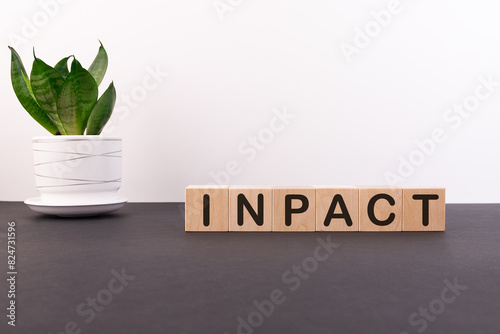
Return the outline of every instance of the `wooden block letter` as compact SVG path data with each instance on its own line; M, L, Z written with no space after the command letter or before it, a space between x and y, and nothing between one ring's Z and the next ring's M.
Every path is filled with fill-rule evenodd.
M407 187L403 188L403 231L445 231L445 188Z
M269 186L229 186L229 231L260 232L270 232L272 229L272 188Z
M228 190L229 186L187 186L185 196L186 196L185 213L185 231L204 231L209 232L216 231L228 231L228 213L229 209Z
M273 187L273 231L288 231L315 232L315 189L312 187Z
M359 232L359 221L358 202L359 190L351 186L316 186L316 231L346 231Z
M359 209L360 231L373 231L377 232L394 231L402 231L403 201L403 192L402 188L390 187L361 187L359 191Z

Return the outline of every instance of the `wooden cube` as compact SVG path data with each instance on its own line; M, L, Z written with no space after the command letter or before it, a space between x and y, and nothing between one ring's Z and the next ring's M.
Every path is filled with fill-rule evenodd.
M405 187L403 190L403 231L445 231L445 188L421 187Z
M353 186L316 186L316 231L338 231L359 232L359 190Z
M387 231L402 231L403 206L403 192L402 188L390 187L360 187L359 192L359 211L360 231L386 232Z
M272 212L273 208L272 195L272 188L269 186L229 186L229 231L258 232L268 232L272 231Z
M195 186L188 186L185 191L186 202L185 207L185 231L209 232L228 231L229 205L229 186Z
M273 187L273 225L272 230L276 232L313 232L316 230L315 217L315 188L310 186L304 187Z

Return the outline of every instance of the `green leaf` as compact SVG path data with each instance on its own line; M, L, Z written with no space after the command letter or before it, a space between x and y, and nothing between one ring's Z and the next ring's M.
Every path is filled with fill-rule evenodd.
M64 82L63 78L60 73L37 57L34 59L32 70L30 83L31 81L32 90L39 105L53 121L61 134L65 135L66 133L57 111L57 99Z
M86 135L99 135L110 118L111 117L116 100L116 92L113 81L102 95L97 102L93 109L88 121Z
M68 76L69 72L67 63L69 58L71 58L71 55L60 60L54 67L54 68L63 78L64 79Z
M83 135L91 112L97 101L98 93L98 88L94 79L90 73L82 67L75 58L72 63L71 70L62 87L57 102L57 108L59 116L68 135Z
M106 52L102 44L102 42L98 52L98 53L94 60L89 68L89 71L95 80L98 86L99 86L106 72L108 64L108 57Z
M42 108L38 104L34 97L32 90L30 81L21 59L18 54L13 48L9 46L11 53L11 81L16 95L21 104L24 108L35 120L52 134L59 134L57 126L54 123Z

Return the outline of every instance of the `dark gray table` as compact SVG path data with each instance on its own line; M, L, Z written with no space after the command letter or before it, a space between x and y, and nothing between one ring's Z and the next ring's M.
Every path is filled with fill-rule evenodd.
M7 326L6 312L8 287L4 278L0 284L1 333L135 333L401 333L500 333L500 205L447 205L447 232L402 233L184 233L182 204L129 204L115 214L89 219L62 219L33 214L23 203L0 203L0 263L5 276L7 256L6 244L7 220L17 222L17 327Z

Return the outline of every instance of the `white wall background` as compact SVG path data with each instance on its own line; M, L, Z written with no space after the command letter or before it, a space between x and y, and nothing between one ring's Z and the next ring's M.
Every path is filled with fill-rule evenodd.
M392 6L391 1L219 0L162 1L42 0L3 3L0 19L3 45L0 49L0 95L2 100L0 127L0 200L22 200L36 195L32 166L31 137L47 133L21 108L10 84L10 53L6 45L15 45L30 72L33 45L39 57L53 65L62 57L73 54L87 67L94 58L100 38L108 51L110 63L101 91L113 80L120 98L108 134L122 136L124 141L123 182L121 193L132 201L183 201L185 185L215 182L212 173L226 170L227 163L234 175L227 175L231 184L387 184L387 172L397 175L401 157L418 165L404 172L397 184L429 184L447 186L447 202L499 202L500 140L500 86L481 87L481 77L500 82L500 3L488 0L463 1L451 0L401 0L398 13L385 20L385 26L375 25L372 13ZM296 117L270 140L268 128L276 109L292 114ZM423 156L415 142L430 138L434 130L440 128L446 140L437 144L433 152ZM170 73L154 88L146 91L142 87L150 72L157 70ZM252 154L248 137L260 134L266 143ZM354 46L360 46L349 62L341 50L342 42ZM473 111L466 117L446 111L464 103ZM372 37L366 47L356 31L370 28ZM215 9L214 3L227 10L221 13Z

